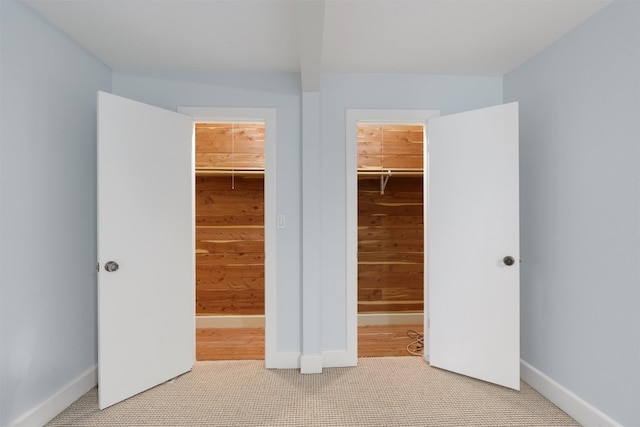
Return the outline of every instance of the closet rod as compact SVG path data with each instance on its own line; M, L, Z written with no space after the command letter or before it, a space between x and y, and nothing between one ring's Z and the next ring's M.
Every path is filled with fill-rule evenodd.
M235 169L235 170L201 169L196 169L196 175L229 175L229 176L233 174L238 175L264 175L264 170L241 170Z
M422 170L409 171L405 170L393 170L392 168L391 172L393 176L423 176L424 174ZM377 177L381 175L388 175L389 170L377 171L372 171L368 170L366 171L358 171L357 174L359 176L375 176Z

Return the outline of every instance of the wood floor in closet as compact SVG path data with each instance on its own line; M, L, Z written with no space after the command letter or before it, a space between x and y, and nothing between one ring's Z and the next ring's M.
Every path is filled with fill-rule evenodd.
M228 328L224 329L212 328L196 329L196 354L197 360L264 360L264 328ZM358 357L406 356L411 356L406 347L415 340L409 336L408 331L414 331L422 334L423 330L422 325L372 325L368 326L360 326L358 333Z

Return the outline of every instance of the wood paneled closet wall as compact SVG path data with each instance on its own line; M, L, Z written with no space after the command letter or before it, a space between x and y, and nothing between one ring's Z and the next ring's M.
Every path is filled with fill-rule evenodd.
M424 226L423 203L423 157L424 127L420 125L400 125L360 123L358 129L358 313L395 312L422 312L424 304Z
M196 315L246 315L264 314L264 125L260 123L201 123L196 125ZM360 123L358 127L358 313L395 312L418 312L423 311L424 251L423 190L423 154L424 130L422 125L399 125Z
M264 314L264 137L264 123L197 123L196 128L196 160L196 311L196 315L251 315Z

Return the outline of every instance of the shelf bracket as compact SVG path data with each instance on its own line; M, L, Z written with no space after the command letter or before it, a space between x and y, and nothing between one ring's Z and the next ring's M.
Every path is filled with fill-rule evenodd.
M380 195L384 195L384 191L388 182L388 181L392 174L391 170L388 170L386 176L382 174L380 176Z

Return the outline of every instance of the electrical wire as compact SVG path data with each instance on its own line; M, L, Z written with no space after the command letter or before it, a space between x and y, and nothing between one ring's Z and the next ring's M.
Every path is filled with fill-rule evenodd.
M424 334L420 333L413 330L408 330L407 335L411 338L415 340L407 345L407 350L410 354L420 356L424 354Z

